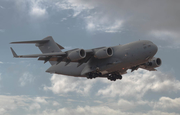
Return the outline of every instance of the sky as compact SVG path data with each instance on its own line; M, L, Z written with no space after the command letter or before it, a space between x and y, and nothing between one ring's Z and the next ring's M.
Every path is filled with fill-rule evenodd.
M0 0L0 77L0 115L72 115L70 114L79 115L141 115L180 115L180 78L179 74L180 44L180 14L179 0L91 0ZM157 72L150 72L142 69L132 72L128 71L128 74L124 75L122 80L110 81L105 78L88 79L78 77L50 74L45 72L50 66L49 62L45 64L37 59L19 59L13 58L10 48L11 47L19 54L36 54L41 53L38 48L31 44L17 45L8 44L14 41L40 40L48 36L52 36L56 42L65 47L65 51L76 48L90 49L91 48L106 46L108 47L140 40L149 40L156 44L159 48L155 57L161 58L162 62L161 67L157 68Z

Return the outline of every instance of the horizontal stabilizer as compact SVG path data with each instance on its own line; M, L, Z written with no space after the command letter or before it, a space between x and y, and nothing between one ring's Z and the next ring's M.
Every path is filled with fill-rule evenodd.
M52 53L47 53L39 54L25 55L20 55L16 57L23 58L34 58L46 56L66 56L67 54L63 52L54 52ZM14 51L14 53L15 53L15 52ZM13 55L14 55L14 54L13 53Z
M10 48L14 57L18 57L18 56L12 48L11 46Z
M15 44L28 43L45 43L49 41L50 40L36 40L32 41L24 41L14 42L9 43L11 44Z

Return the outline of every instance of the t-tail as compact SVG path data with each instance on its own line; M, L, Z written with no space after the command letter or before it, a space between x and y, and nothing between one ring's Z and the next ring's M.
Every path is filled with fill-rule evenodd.
M13 44L24 44L35 43L36 46L40 49L43 54L46 53L63 52L61 50L65 48L55 42L52 37L53 36L49 36L41 40L27 41L12 42L10 43ZM13 54L14 57L18 57L18 56L12 48L11 49L11 50ZM49 61L51 65L53 65L57 63L56 61Z

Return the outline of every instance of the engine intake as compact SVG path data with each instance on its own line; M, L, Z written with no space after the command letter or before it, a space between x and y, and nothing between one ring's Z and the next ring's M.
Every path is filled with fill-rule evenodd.
M148 63L145 64L148 66L154 68L161 66L162 62L160 58L154 58L156 57L152 58Z
M108 47L109 48L104 48L100 49L95 52L94 57L100 59L111 57L113 55L113 51L112 48Z
M86 57L86 53L85 50L81 49L79 49L69 52L67 58L71 60L72 61L77 61L82 59Z

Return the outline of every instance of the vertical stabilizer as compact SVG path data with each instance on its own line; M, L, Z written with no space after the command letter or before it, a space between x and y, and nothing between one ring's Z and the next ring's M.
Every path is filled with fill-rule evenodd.
M36 46L40 49L42 53L48 53L57 52L61 52L61 48L62 50L63 48L62 46L62 48L59 46L57 44L53 39L52 36L49 36L43 39L44 41L48 40L48 42L40 43L36 43ZM49 61L51 65L53 65L57 63L58 62L53 61Z
M55 42L52 37L53 36L49 36L41 40L26 41L11 42L11 44L28 44L35 43L36 46L40 49L42 53L51 53L56 52L60 52L62 51L60 50L65 48ZM14 57L18 57L17 55L11 47L11 51L12 51ZM56 61L49 61L51 65L53 65L57 63ZM51 57L47 57L47 60L44 61L47 62L50 58Z

